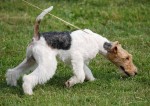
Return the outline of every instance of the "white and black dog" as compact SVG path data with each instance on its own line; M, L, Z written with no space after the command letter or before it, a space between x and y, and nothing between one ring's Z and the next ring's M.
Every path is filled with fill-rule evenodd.
M132 76L136 74L137 70L133 63L132 62L131 56L128 52L121 48L121 46L118 47L118 42L111 42L105 38L87 29L83 30L78 30L70 33L68 32L51 32L39 33L39 26L40 22L45 15L50 11L51 11L53 7L51 6L50 8L46 9L37 17L34 28L34 36L32 41L27 48L26 57L23 62L16 67L12 69L8 69L6 74L6 78L7 84L12 85L10 86L15 86L17 85L17 81L21 75L26 74L29 70L33 70L33 72L27 75L23 75L23 84L22 86L25 94L33 95L33 88L38 84L42 84L49 80L51 78L52 78L55 73L57 67L57 63L56 56L59 56L62 61L70 65L73 69L73 73L74 75L64 84L68 87L70 87L78 83L83 83L85 79L91 81L95 79L92 74L90 68L89 70L88 65L89 61L95 57L97 53L99 53L103 55L113 62L116 65L127 75L132 75ZM122 59L122 56L116 55L113 59L114 53L120 52L118 51L121 50L121 54L127 54L123 57L128 59L125 59L131 62L129 63L128 61L128 64L124 65L125 61L119 62L118 63L119 59ZM131 67L133 68L128 69L127 65Z

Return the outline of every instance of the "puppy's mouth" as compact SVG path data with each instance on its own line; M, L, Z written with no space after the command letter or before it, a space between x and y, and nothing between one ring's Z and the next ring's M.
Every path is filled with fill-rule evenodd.
M122 66L120 66L120 69L128 76L129 76L131 75L127 72L126 72L124 67Z

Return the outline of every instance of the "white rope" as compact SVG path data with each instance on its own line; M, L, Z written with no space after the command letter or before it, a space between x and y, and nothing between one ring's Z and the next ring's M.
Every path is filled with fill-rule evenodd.
M68 25L69 25L75 28L83 31L84 32L89 34L89 33L74 25L56 16L50 13L48 13L48 14L57 19L67 24ZM39 8L39 7L28 2L24 0L21 0L24 2L33 7L43 11L43 9Z

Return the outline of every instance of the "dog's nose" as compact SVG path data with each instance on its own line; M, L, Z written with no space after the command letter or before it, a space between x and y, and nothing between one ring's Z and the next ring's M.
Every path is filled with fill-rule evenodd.
M139 73L135 72L135 76L136 75Z
M138 71L136 67L135 66L134 75L137 75L138 73Z

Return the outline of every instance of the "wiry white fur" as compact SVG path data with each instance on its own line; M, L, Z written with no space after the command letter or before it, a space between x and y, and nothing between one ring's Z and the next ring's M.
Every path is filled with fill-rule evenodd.
M107 52L103 47L104 42L110 42L107 39L87 29L83 30L89 33L88 34L80 30L75 31L71 33L72 40L72 44L70 50L66 51L60 51L58 54L62 60L67 61L68 63L69 59L71 64L72 64L74 76L73 76L66 82L66 86L68 87L72 86L77 83L81 83L83 82L85 78L89 80L94 80L94 78L92 74L90 69L87 66L89 61L95 57L98 52L102 53L104 56Z
M45 15L53 9L53 6L52 6L48 8L43 11L36 19L36 21L42 20Z
M100 53L104 55L108 52L102 47L105 42L109 42L107 39L87 29L83 30L85 31L79 30L75 31L71 33L72 42L71 43L71 48L68 50L59 50L50 48L46 43L45 39L42 37L38 40L33 40L29 45L27 48L26 57L23 62L16 67L12 69L8 69L6 75L6 80L8 85L15 86L17 85L17 81L20 76L26 73L31 70L33 70L33 72L27 75L23 75L23 84L22 86L25 94L33 95L33 88L38 84L42 84L49 80L51 78L52 78L55 73L57 66L56 56L59 56L61 60L73 67L73 73L74 75L65 83L67 87L70 87L78 83L83 83L85 79L92 81L95 79L91 71L88 67L88 64L91 59L95 57L97 53ZM46 9L37 17L36 21L38 21L42 20L45 15L53 9L53 7L52 6L47 9Z
M107 39L87 29L83 30L89 33L89 34L86 33L81 30L78 30L71 33L72 40L72 44L70 49L68 50L59 50L50 48L46 43L46 42L42 36L39 41L33 41L27 48L26 59L19 65L16 68L8 70L6 76L7 84L14 86L18 85L17 84L17 80L20 76L21 75L25 73L34 66L33 71L31 74L23 76L23 87L24 93L31 95L33 94L33 88L38 84L42 84L49 80L55 73L55 72L57 65L56 56L58 55L61 60L68 64L72 66L74 75L65 83L67 87L70 87L78 83L83 83L85 79L92 81L95 79L91 71L88 67L88 64L91 59L95 57L97 53L100 53L104 55L108 52L103 48L104 41L105 42L109 42Z

